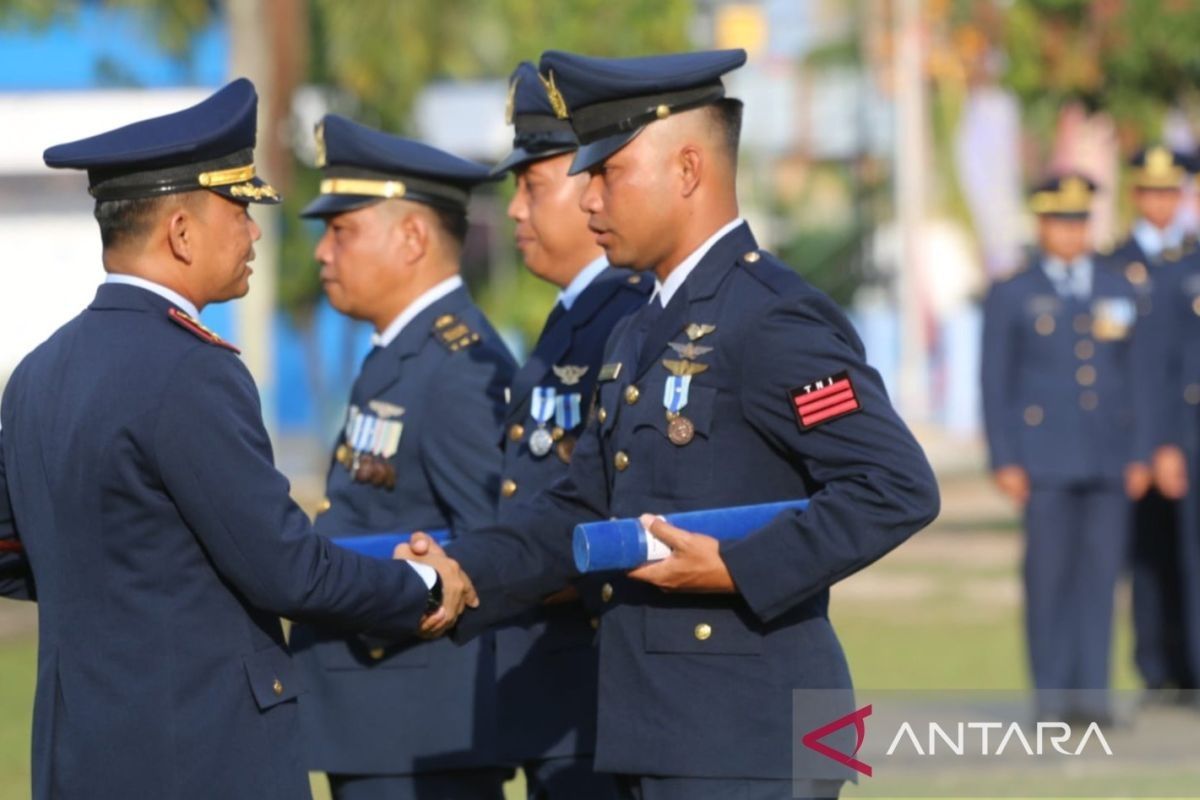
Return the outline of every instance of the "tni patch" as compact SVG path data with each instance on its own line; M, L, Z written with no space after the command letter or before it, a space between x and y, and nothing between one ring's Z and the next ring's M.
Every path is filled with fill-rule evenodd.
M789 390L801 430L807 431L821 424L861 410L861 405L848 373L844 371L832 376Z

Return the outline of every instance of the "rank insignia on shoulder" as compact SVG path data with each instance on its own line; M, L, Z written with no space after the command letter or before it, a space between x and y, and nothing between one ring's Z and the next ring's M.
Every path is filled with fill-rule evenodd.
M453 314L444 314L435 321L433 329L440 342L450 350L454 352L477 343L480 339L480 335L471 329L468 325Z
M555 365L551 368L556 376L564 386L576 386L589 369L588 365Z
M615 362L602 365L597 378L598 382L606 382L614 380L620 375L622 368L622 362Z
M807 431L821 424L861 410L861 406L848 372L843 371L832 376L803 385L790 390L794 410L802 431Z
M168 312L169 318L178 325L204 341L230 350L236 354L241 354L240 349L223 339L217 334L190 315L173 306Z
M693 376L702 373L708 369L708 365L684 359L683 360L663 359L662 363L672 375L679 376Z
M684 343L668 342L668 345L683 359L694 360L713 351L713 347L698 346L692 342Z
M711 333L715 332L716 325L692 323L687 326L685 332L690 342L695 341Z

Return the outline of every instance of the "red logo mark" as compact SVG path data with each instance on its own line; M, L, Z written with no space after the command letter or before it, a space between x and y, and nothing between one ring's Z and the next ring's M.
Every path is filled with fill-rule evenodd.
M868 705L809 732L802 737L802 743L814 751L869 777L873 775L873 770L869 765L854 758L862 747L865 739L865 718L872 714L872 705ZM852 753L846 754L832 748L821 741L827 736L851 724L855 726L857 741Z

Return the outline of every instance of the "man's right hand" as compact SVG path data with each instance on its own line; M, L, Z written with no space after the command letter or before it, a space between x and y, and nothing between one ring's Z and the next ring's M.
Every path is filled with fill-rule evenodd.
M1157 449L1153 455L1152 466L1155 484L1164 497L1171 500L1181 500L1188 492L1187 460L1182 450L1178 447L1168 444Z
M993 474L994 482L1000 490L1017 504L1023 507L1028 501L1030 490L1028 475L1024 469L1015 465L1008 465L996 469Z
M433 539L424 533L418 532L411 537L409 543L399 545L394 549L393 557L427 564L437 570L442 586L442 606L424 617L418 630L419 637L431 639L439 637L451 629L466 607L475 608L479 606L479 600L469 576L461 568Z

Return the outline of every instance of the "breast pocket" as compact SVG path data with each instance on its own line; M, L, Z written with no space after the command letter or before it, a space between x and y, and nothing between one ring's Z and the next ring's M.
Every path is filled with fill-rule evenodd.
M652 466L651 486L655 495L675 499L702 497L710 492L713 478L714 460L712 441L712 429L717 388L693 385L688 390L688 402L674 419L670 418L661 400L664 386L660 385L651 390L652 397L627 412L637 414L632 426L639 453L648 459Z

